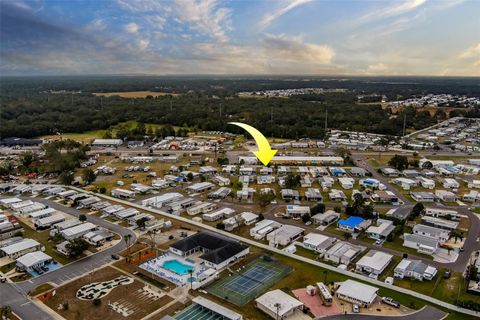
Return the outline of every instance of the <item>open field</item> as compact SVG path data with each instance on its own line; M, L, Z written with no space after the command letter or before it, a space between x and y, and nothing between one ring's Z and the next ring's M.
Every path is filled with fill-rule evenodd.
M125 126L130 129L134 129L137 125L137 121L132 120L130 121L122 122L112 126L108 129L104 129L88 131L80 133L66 133L55 135L49 135L40 137L41 139L50 140L72 139L73 140L85 143L90 143L92 140L104 137L107 131L111 131L114 137L120 126ZM164 125L158 124L148 123L144 125L147 129L151 128L154 132L158 128L162 127ZM173 126L177 130L179 127Z
M157 97L162 96L166 96L170 95L173 96L177 96L180 94L172 93L161 92L145 91L130 91L128 92L116 92L98 93L94 93L94 95L99 96L107 97L118 96L124 98L145 98L148 96Z
M107 303L113 303L118 302L127 307L134 312L128 316L128 319L140 319L172 301L173 299L165 295L155 300L147 297L141 293L141 289L146 285L142 282L136 280L131 284L120 286L114 289L102 299L100 305L95 306L91 300L81 300L75 297L77 292L82 286L95 282L108 281L125 274L111 267L106 267L74 281L62 287L57 288L55 296L49 294L45 294L40 297L43 302L62 316L67 319L109 319L120 318L123 316L110 308ZM68 310L59 310L57 306L68 301Z

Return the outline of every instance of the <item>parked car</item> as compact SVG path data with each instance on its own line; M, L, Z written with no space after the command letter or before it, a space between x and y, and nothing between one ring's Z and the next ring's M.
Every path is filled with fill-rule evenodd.
M1 283L5 283L6 282L6 278L4 277L0 277L0 281Z
M444 272L443 277L445 279L449 279L451 276L451 272L452 271L448 270Z
M400 308L400 303L396 301L392 298L388 297L383 297L382 300L383 303L387 304L396 308Z
M360 308L357 304L353 304L352 307L352 312L354 313L358 313L360 312Z
M111 257L113 260L119 260L120 258L120 256L116 254L112 254Z

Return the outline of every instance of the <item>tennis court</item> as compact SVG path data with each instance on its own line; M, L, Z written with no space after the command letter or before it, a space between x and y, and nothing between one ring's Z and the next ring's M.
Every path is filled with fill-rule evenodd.
M265 291L289 273L291 268L280 264L259 259L257 259L248 265L238 273L231 276L228 276L216 282L207 288L206 291L221 298L229 301L239 306L243 306Z

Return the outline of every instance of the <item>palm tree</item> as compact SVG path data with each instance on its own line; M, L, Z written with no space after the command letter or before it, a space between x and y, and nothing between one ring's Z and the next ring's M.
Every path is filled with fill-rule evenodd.
M131 234L128 234L124 235L124 240L127 246L127 252L129 255L130 249L130 243L132 236Z

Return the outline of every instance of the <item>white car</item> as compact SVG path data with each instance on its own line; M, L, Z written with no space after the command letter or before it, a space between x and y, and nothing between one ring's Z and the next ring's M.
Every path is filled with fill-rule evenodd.
M360 312L360 308L357 304L353 304L352 307L352 312L354 313L358 313Z

